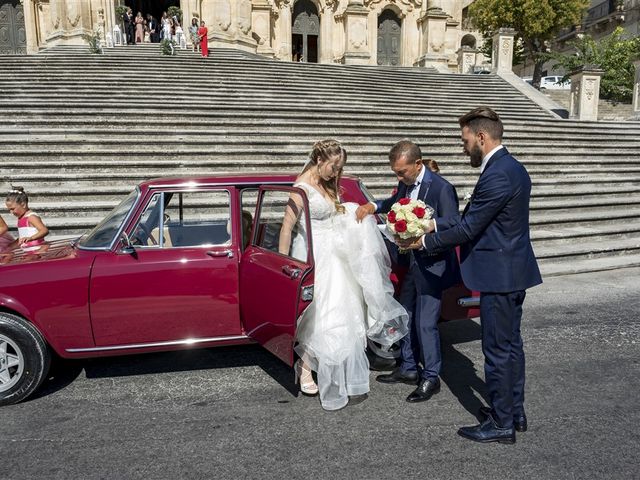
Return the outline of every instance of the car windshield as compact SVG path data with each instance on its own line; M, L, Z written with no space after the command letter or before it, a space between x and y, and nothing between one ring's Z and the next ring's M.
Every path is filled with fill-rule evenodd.
M123 222L133 206L140 192L136 189L116 207L95 227L85 236L79 241L78 246L86 248L109 248L115 236L121 228Z

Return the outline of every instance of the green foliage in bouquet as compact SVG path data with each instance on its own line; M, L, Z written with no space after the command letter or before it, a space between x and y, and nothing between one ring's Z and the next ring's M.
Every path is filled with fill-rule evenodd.
M628 102L632 100L635 74L634 60L640 59L640 37L629 36L622 27L618 27L608 36L596 41L591 35L585 35L570 43L574 51L570 53L549 53L547 58L556 62L553 68L561 67L569 73L582 67L592 65L597 66L605 71L600 84L600 97L619 102ZM568 73L564 79L569 79Z
M485 38L492 37L500 28L509 27L516 30L516 41L521 42L525 56L531 59L534 63L533 85L539 88L542 71L545 60L544 55L548 50L548 43L553 40L562 29L580 24L590 4L590 0L476 0L469 8L469 17L477 29L482 33Z
M96 30L91 34L84 35L84 40L88 43L89 49L90 54L102 54L103 52L100 36L100 32Z
M160 42L160 46L162 55L175 55L176 45L176 43L172 40L164 39Z

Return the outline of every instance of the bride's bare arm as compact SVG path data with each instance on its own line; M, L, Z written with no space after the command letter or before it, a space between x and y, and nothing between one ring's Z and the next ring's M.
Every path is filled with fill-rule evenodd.
M286 207L279 238L279 253L286 255L290 254L291 240L292 232L303 210L303 201L300 195L292 193Z

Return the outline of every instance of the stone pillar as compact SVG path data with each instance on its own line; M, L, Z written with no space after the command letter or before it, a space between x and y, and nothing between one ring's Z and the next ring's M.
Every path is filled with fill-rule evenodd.
M640 120L640 59L635 61L634 60L635 72L635 77L633 95L633 101L632 105L633 111L633 119Z
M447 21L450 16L439 7L439 3L429 2L429 7L423 16L418 19L418 25L421 30L422 37L421 52L420 56L415 64L419 66L433 66L437 68L441 68L448 69L448 56L445 49L445 41L447 30Z
M458 64L458 73L466 73L464 74L472 73L476 63L476 57L478 50L465 45L460 48L457 52Z
M277 42L274 49L277 58L284 61L292 61L292 16L293 0L274 0L277 7Z
M598 117L599 91L600 83L600 79L604 72L596 66L587 65L571 73L570 118L585 121L597 121Z
M271 20L271 6L267 0L253 0L252 5L252 28L257 44L257 53L265 56L274 57L274 52L271 42L272 41Z
M512 73L514 44L515 30L510 28L501 28L493 37L492 73Z
M371 55L369 43L368 22L369 11L364 5L364 0L350 0L344 15L345 39L345 51L343 59L343 63L348 64L355 64L366 65L370 63Z
M27 54L38 53L41 36L39 30L39 21L37 11L39 1L29 0L23 3L23 8L25 25L26 43Z
M257 44L251 34L251 0L202 0L201 8L202 14L202 18L205 22L208 28L209 47L231 47L255 53Z

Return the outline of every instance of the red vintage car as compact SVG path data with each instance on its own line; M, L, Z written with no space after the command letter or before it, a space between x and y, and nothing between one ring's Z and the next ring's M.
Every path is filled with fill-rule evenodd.
M62 358L82 358L257 342L292 366L297 318L313 298L314 271L311 238L307 238L305 255L289 256L278 253L280 224L289 195L294 191L306 199L304 191L293 187L295 175L232 175L201 178L159 179L142 183L87 234L72 241L56 241L45 244L38 251L27 252L17 249L0 253L0 405L15 403L34 393L47 374L53 352ZM445 320L478 316L474 296L461 284L447 291L442 315ZM345 176L341 182L342 201L362 204L372 198L357 178Z

